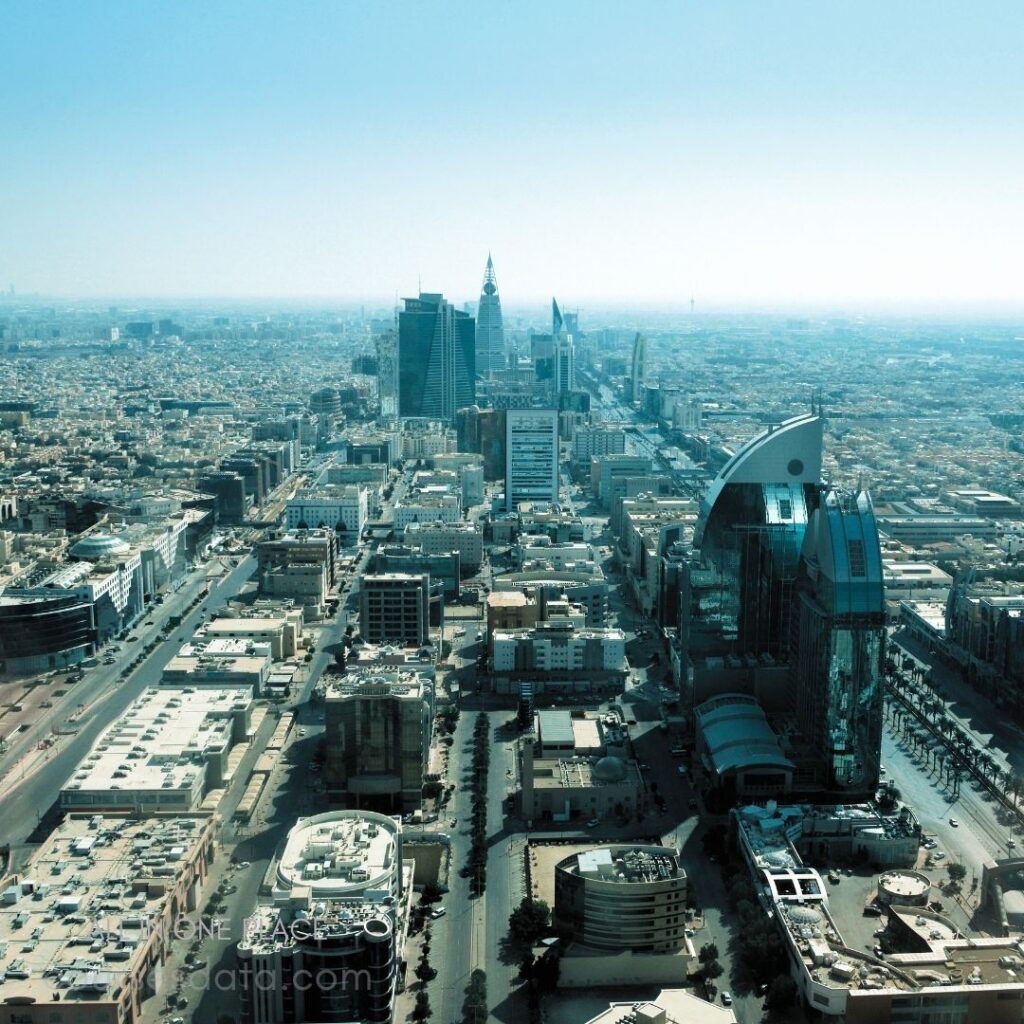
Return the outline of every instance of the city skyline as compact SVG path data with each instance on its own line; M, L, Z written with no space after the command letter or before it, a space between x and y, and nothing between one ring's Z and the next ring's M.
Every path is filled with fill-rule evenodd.
M494 252L508 310L558 293L577 303L722 305L1022 304L1014 257L1024 218L1019 188L1024 159L1016 110L1024 84L1014 48L1024 14L1009 4L987 4L985 17L955 6L868 4L847 12L794 4L710 7L647 5L626 21L612 4L519 5L482 14L470 5L305 5L299 12L259 3L155 10L131 4L54 11L22 4L8 13L4 124L9 155L0 178L8 202L0 281L19 295L365 299L417 293L419 280L460 302L475 297L482 256ZM454 52L488 53L488 60L439 66L429 39L440 32ZM555 80L549 74L550 38L566 39Z

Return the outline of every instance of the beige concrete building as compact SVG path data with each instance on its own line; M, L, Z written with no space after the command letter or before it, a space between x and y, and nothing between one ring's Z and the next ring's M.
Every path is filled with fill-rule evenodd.
M270 643L273 660L280 660L296 656L303 639L303 616L300 609L273 615L265 615L241 618L219 618L212 620L196 633L196 638L223 639L240 639Z
M0 1024L137 1024L145 1003L172 987L175 979L162 971L173 939L191 939L203 888L215 850L213 818L199 815L136 817L70 814L35 852L22 873L4 878L0 910Z
M329 796L350 806L368 806L395 811L417 811L422 805L422 788L429 755L434 708L434 691L431 679L414 671L382 670L349 672L325 689L325 731L327 758L323 775Z
M569 943L561 962L559 985L570 987L618 984L683 983L694 951L686 935L687 877L674 851L660 846L615 845L573 854L558 864L555 870L554 925Z
M358 1021L370 1024L391 1024L412 895L413 862L403 859L402 831L399 820L371 812L337 811L297 820L273 868L270 891L246 922L237 949L239 964L240 1018L245 1024L285 1024L297 1021L310 1022Z
M228 756L234 745L245 740L249 733L253 697L250 689L199 688L194 690L160 687L146 689L99 737L61 790L60 805L67 811L117 811L144 814L172 811L178 813L195 810L208 790L222 787L229 779Z

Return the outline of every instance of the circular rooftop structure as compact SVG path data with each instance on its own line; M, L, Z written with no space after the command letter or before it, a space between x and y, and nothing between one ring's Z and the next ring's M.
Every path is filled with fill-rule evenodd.
M607 783L615 783L623 781L626 776L626 766L624 761L620 758L609 754L596 762L592 773L593 777L599 781Z
M880 876L878 883L878 900L886 904L923 905L927 903L931 885L930 879L924 874L910 870L888 872Z
M131 549L128 543L117 537L102 533L98 533L84 537L71 547L69 553L72 557L86 561L97 561L107 558L127 555Z
M283 891L308 890L312 898L358 898L368 890L396 896L401 892L401 830L395 819L374 812L349 810L333 812L299 819L291 830L278 864L276 888Z
M823 919L821 913L816 909L810 906L796 904L788 906L787 911L790 918L793 922L802 926L821 926Z

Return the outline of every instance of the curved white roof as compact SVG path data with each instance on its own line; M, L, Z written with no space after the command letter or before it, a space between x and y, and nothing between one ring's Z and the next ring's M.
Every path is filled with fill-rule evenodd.
M712 483L705 497L695 542L699 545L704 523L725 487L731 484L748 483L762 484L785 483L820 485L821 478L823 420L819 415L804 414L769 427L738 450L726 464Z

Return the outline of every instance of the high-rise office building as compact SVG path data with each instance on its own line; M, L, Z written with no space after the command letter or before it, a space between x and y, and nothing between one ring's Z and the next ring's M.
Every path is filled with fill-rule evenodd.
M722 670L722 665L739 660L760 665L759 680L771 679L770 667L788 664L795 585L802 544L810 516L819 505L821 484L822 422L818 416L804 414L767 429L735 453L712 483L705 498L694 536L694 558L685 571L681 625L682 655L690 661L694 704L722 692L755 689L755 682ZM759 691L758 697L779 697Z
M325 733L327 753L325 782L330 798L344 799L348 805L387 811L415 810L421 807L423 782L428 763L434 705L433 683L424 674L399 670L351 670L327 687L325 695Z
M556 337L554 343L554 390L556 395L565 394L575 389L575 363L574 342L572 336L561 334Z
M843 495L829 491L811 517L802 546L797 584L792 663L798 723L818 785L831 792L871 796L878 783L883 713L882 676L885 652L886 616L882 559L875 517L868 494Z
M521 501L557 502L559 463L558 411L553 409L509 409L506 414L506 501L508 510L512 512Z
M363 639L372 644L389 643L419 647L429 643L430 576L422 574L387 573L363 576L361 590L360 626Z
M635 337L632 352L630 401L634 406L642 401L644 384L646 379L646 340L642 334L638 332Z
M397 334L392 330L375 337L377 360L378 396L381 417L395 417L398 413L399 385L399 347Z
M420 293L419 298L405 298L405 309L399 313L399 416L418 417L452 422L458 408L471 405L475 402L476 344L475 320L463 311L457 310L439 293Z
M505 367L505 346L501 305L492 260L489 253L477 312L476 341L476 374L484 378L491 378L498 371Z

